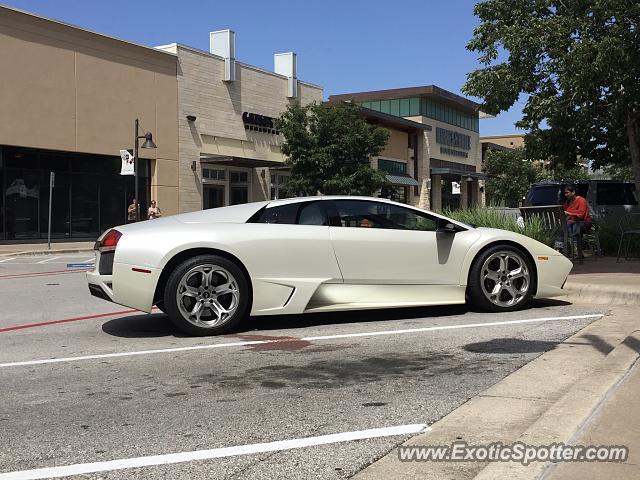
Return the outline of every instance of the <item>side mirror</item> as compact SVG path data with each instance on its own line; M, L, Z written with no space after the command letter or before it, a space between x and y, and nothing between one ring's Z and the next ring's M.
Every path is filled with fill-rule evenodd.
M450 222L445 222L447 223L443 223L437 228L436 233L456 234L457 230L454 224Z

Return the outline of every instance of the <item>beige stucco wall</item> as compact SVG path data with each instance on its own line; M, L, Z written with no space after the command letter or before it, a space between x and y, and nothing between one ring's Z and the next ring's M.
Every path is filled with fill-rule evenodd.
M483 136L479 138L481 142L487 142L492 143L503 146L509 148L517 148L524 147L524 135L512 134L514 135Z
M152 163L152 197L157 198L165 214L177 213L178 203L177 164L178 160L176 56L129 43L0 6L0 64L3 68L0 79L0 144L117 156L120 149L133 147L135 118L139 118L143 129L151 131L158 150L141 150L141 157L158 160Z
M380 154L381 157L404 160L408 160L408 133L398 130L386 128L388 129L390 136L384 149Z
M199 159L201 153L284 162L284 156L280 153L281 136L245 130L241 115L245 111L278 118L291 102L299 101L303 104L322 100L322 88L299 82L299 99L287 99L287 81L286 77L243 64L236 63L236 80L232 82L223 82L224 60L208 53L180 45L171 45L160 48L178 54L178 91L179 101L178 122L180 162L179 167L180 196L179 203L181 212L200 210L202 206L202 173ZM264 176L255 174L251 175L250 201L261 200L269 190L268 170ZM197 116L196 122L189 122L186 118L187 114ZM196 170L192 171L192 162L196 162Z

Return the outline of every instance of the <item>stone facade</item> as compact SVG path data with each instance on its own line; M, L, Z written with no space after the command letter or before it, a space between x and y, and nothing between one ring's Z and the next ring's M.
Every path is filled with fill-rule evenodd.
M287 77L240 63L236 63L236 81L224 82L223 77L225 62L222 57L181 45L175 44L159 48L178 55L178 90L179 108L178 113L180 212L200 210L204 207L203 189L208 185L214 185L224 190L224 205L232 204L230 176L232 172L246 172L249 180L238 188L248 187L247 201L258 201L270 198L271 167L285 162L280 149L283 137L273 132L246 129L242 114L246 112L273 118L279 117L292 102L308 103L322 101L323 88L298 80L298 98L287 98ZM213 180L203 179L203 169L209 167L225 171L224 180ZM202 159L208 156L222 159L214 164ZM188 120L187 115L196 117L195 121ZM223 158L230 159L225 165Z

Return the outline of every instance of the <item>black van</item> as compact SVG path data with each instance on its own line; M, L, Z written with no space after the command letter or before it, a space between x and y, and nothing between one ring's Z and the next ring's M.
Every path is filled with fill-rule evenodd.
M532 184L527 194L526 200L528 206L560 205L564 203L563 186L572 185L576 188L576 194L586 198L590 207L591 213L595 218L619 218L626 213L640 213L640 209L634 183L629 181L607 180L579 180L575 181L544 181Z

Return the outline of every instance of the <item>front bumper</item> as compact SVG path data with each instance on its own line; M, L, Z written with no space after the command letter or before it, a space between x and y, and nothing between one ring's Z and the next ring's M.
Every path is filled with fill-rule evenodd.
M536 264L538 276L537 282L538 286L535 298L545 298L568 295L563 288L569 274L573 266L572 262L562 255L548 255L546 254L534 257Z

